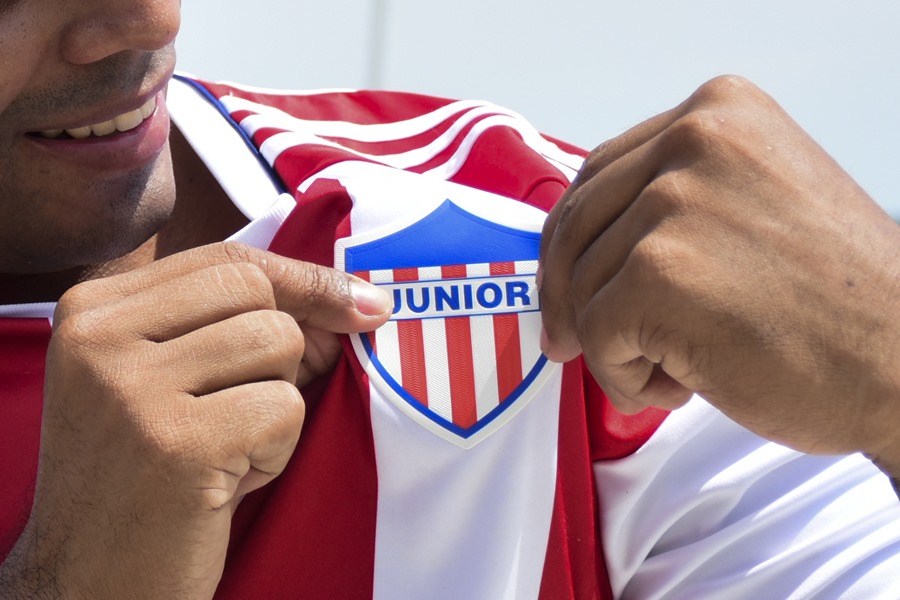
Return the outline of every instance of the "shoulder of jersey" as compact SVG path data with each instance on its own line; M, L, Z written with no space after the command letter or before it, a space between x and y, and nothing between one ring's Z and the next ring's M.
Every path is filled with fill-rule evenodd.
M281 91L246 87L230 84L198 82L217 100L223 110L260 151L268 163L281 171L278 161L283 156L291 156L291 173L281 173L289 185L303 180L295 177L297 173L310 174L342 160L375 162L390 167L450 179L473 158L481 168L488 168L493 177L522 178L511 171L524 172L533 182L543 178L556 179L563 187L573 178L583 159L583 151L541 134L522 116L506 108L480 100L452 100L413 93L361 90ZM465 182L478 188L481 182Z

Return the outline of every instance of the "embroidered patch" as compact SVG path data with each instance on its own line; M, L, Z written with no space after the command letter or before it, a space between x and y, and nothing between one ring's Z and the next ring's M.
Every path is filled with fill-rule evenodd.
M394 299L394 311L390 321L374 333L351 336L357 356L377 389L412 419L443 438L468 449L498 429L524 407L555 367L539 352L540 310L535 278L540 242L540 220L528 230L498 222L496 204L489 217L475 214L448 200L417 221L392 225L373 232L337 241L335 266L387 289Z

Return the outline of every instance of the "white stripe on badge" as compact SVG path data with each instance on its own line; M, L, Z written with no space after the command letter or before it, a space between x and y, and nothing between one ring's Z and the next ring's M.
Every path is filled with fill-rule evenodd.
M384 369L391 373L400 373L401 365L401 360L398 327L396 322L389 321L376 330L376 343L378 358Z
M495 346L494 325L492 316L470 317L473 347L481 350L473 357L477 418L481 419L499 405L499 384L497 368L497 360Z
M446 328L443 320L436 319L422 320L423 343L425 356L426 381L428 397L428 409L450 422L453 422L451 395L451 387L447 347Z

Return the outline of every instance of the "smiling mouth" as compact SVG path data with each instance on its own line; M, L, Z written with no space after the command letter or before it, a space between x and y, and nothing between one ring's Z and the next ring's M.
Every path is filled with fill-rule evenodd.
M103 137L119 132L125 132L136 128L156 110L157 101L155 95L139 108L116 116L109 120L100 123L73 128L45 130L31 133L35 135L49 139L85 139L91 137Z

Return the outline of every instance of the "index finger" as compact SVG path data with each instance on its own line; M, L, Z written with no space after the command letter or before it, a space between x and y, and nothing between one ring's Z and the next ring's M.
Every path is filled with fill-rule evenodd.
M544 332L542 339L542 351L552 360L563 362L573 358L581 352L575 328L575 314L570 291L574 269L577 261L595 239L605 231L631 204L640 188L654 176L656 162L648 164L639 160L630 162L626 173L620 173L612 179L621 184L605 187L597 183L608 169L655 138L681 116L684 107L680 106L645 121L621 135L602 144L590 154L572 184L549 214L542 231L540 260L540 291ZM602 201L603 205L593 205L589 211L584 208L584 203L595 203ZM582 221L586 214L591 218L589 224Z
M226 265L247 264L260 271L269 282L276 309L289 313L299 322L337 333L369 331L381 325L390 315L392 300L384 291L371 284L346 273L329 268L288 258L235 242L224 242L200 247L172 255L135 270L82 284L65 295L58 306L55 320L62 320L69 314L92 308L98 298L121 299L134 295L158 285L199 271Z

